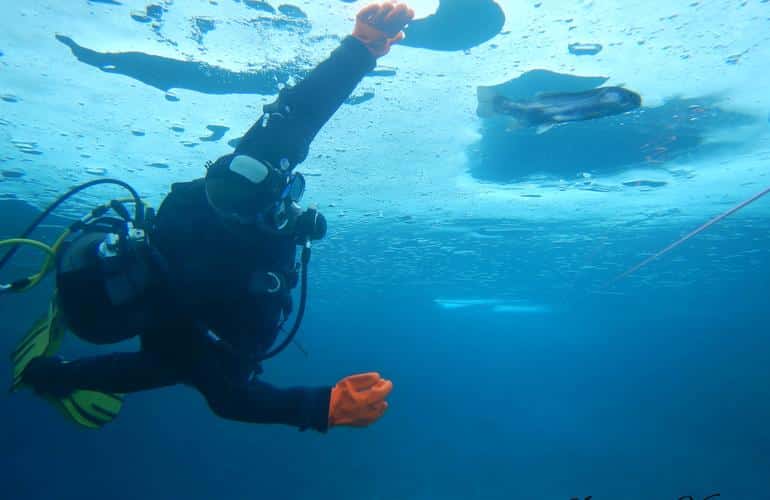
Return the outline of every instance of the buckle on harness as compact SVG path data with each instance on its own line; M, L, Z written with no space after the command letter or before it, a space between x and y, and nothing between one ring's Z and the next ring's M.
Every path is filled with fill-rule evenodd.
M267 294L271 295L283 293L287 293L296 286L298 280L295 272L285 273L277 271L258 271L253 274L249 284L249 291L253 294Z
M274 287L269 287L266 291L270 294L275 293L281 290L282 286L282 281L276 273L272 272L267 272L266 275L274 281Z

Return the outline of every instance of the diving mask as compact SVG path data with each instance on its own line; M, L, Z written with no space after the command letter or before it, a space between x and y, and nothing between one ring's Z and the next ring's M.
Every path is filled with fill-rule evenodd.
M300 212L299 203L305 191L305 180L301 173L292 173L287 162L281 165L282 169L276 168L267 163L245 155L228 155L219 159L208 168L206 179L206 192L210 205L223 218L236 221L241 224L256 224L270 230L281 231L288 225L294 215Z
M299 203L304 195L305 187L305 180L301 173L293 173L288 176L286 185L278 199L275 201L270 209L262 214L270 223L271 227L280 230L285 228L291 219L293 213L298 214L301 210Z

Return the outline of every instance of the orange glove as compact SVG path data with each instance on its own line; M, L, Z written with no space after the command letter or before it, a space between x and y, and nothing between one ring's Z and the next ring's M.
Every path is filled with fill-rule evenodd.
M366 45L373 57L381 57L388 53L392 44L396 43L404 38L403 29L414 16L414 11L405 4L396 4L389 2L379 4L372 4L364 8L357 14L355 27L352 35Z
M380 373L370 372L346 377L339 381L331 392L329 411L329 427L342 425L357 427L364 427L371 424L381 417L389 405L385 400L393 388L392 382L381 378Z

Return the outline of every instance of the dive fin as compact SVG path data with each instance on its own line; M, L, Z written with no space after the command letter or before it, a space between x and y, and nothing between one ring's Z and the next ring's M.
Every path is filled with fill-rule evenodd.
M15 391L23 387L22 380L22 374L30 362L37 357L46 357L55 355L58 351L65 332L64 326L54 299L50 307L48 314L36 321L12 353L11 358L13 370L13 383L10 391Z
M47 315L36 321L12 353L11 358L13 370L13 380L11 391L16 391L26 387L22 381L22 374L32 360L39 357L48 357L53 356L58 352L66 330L54 297ZM92 429L98 429L115 419L122 408L123 400L122 395L88 390L75 390L67 396L61 399L51 396L42 397L59 410L68 419L81 426Z
M92 429L98 429L111 422L118 416L123 404L122 395L88 390L76 390L63 399L45 398L61 411L67 418L84 427Z
M536 132L537 136L545 133L555 127L555 124L544 124L546 125L541 125L537 127Z

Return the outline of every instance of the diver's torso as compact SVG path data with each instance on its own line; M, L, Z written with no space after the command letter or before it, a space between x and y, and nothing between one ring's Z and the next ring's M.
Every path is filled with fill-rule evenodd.
M256 231L244 231L237 233L228 229L210 208L206 198L203 179L190 182L175 184L158 211L152 240L153 244L165 259L167 267L168 296L174 303L169 305L175 310L214 332L237 348L257 352L266 350L274 339L288 293L268 294L254 292L252 285L255 275L269 271L289 273L294 269L296 247L292 237L272 235Z

